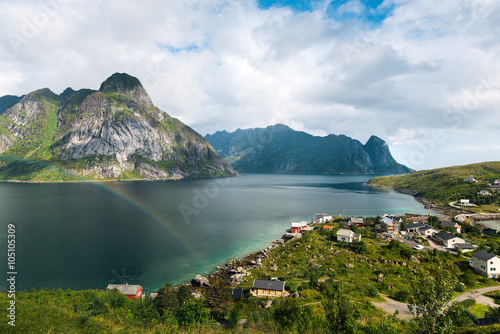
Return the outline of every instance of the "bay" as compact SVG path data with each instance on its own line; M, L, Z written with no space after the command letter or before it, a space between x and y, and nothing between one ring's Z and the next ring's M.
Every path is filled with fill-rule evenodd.
M68 289L101 289L112 283L141 284L147 292L154 291L167 282L178 284L188 281L197 274L206 274L233 258L239 258L266 247L285 232L292 220L310 220L315 213L324 212L335 215L360 216L413 213L428 214L429 212L411 196L387 190L369 188L364 183L374 175L263 175L250 174L231 178L156 182L52 183L34 184L0 183L0 243L2 250L0 260L2 282L6 282L7 268L7 224L14 224L16 240L16 290L40 289L44 287Z

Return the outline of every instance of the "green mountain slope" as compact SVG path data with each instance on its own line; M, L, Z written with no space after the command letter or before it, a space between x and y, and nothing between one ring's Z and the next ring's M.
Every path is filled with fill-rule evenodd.
M217 152L231 164L238 172L257 173L315 174L395 174L408 173L412 170L396 162L390 153L387 144L380 138L372 136L365 145L354 139L343 135L331 135L324 137L318 137L302 132L296 131L284 125L279 124L265 128L250 129L244 130L239 129L232 133L224 131L205 136Z
M235 175L234 170L213 149L205 139L183 123L155 107L139 80L126 74L116 73L102 83L99 91L84 89L76 91L68 87L60 96L46 88L28 94L7 110L0 117L0 180L38 181L150 179L190 178Z
M441 204L445 204L452 201L456 201L462 198L473 198L477 196L477 192L484 189L489 189L490 182L500 178L500 162L484 162L474 164L419 171L407 175L387 176L379 177L369 180L369 184L403 190L411 192L430 201ZM472 175L479 182L471 183L463 180Z

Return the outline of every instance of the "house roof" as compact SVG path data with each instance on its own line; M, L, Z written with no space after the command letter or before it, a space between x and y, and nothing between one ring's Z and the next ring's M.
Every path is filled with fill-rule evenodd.
M240 301L243 295L243 289L241 288L232 288L231 291L231 296L234 301Z
M421 222L417 222L417 223L406 225L404 228L405 230L419 228L419 229L422 228L426 227L427 225Z
M252 289L261 289L279 291L283 291L284 289L284 282L282 282L278 280L263 280L255 279L253 285Z
M345 229L341 229L337 231L336 235L338 236L342 236L353 237L355 233L353 231Z
M299 222L295 221L290 223L291 225L291 227L302 227L307 226L307 222L303 221Z
M333 229L333 226L329 225L325 225L324 224L323 229Z
M350 218L350 222L353 223L358 224L362 224L364 222L363 219L364 218Z
M491 235L495 235L497 232L497 230L489 228L485 228L482 230L482 234Z
M436 230L437 232L437 230L430 226L427 225L419 230L423 231L432 230Z
M483 260L487 261L495 257L496 257L496 255L492 253L487 252L483 250L480 250L472 255L472 256L480 259Z
M438 233L437 232L436 236L441 239L444 240L451 240L458 237L449 233L442 231Z
M389 225L393 223L393 220L391 218L387 217L386 217L384 218L383 218L381 222L384 224Z
M120 292L125 295L136 295L139 289L141 289L143 288L139 285L118 284L109 284L107 287L108 290L116 289Z
M473 245L472 245L469 243L457 243L453 246L455 246L455 248L462 249L474 249Z
M458 225L459 227L458 223L450 221L445 221L440 224L444 227L456 227Z

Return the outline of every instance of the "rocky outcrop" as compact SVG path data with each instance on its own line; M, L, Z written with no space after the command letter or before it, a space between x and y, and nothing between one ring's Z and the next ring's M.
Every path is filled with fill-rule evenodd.
M168 179L190 178L237 175L231 166L218 155L206 140L186 125L154 106L149 96L138 79L125 74L116 73L101 84L100 91L67 89L59 96L46 89L30 93L19 102L4 112L0 121L0 154L4 152L0 158L4 171L16 168L4 157L15 154L17 164L19 159L40 161L49 165L60 162L66 172L61 178L71 175L92 179L125 179L129 178ZM41 164L39 174L46 175ZM58 168L50 171L57 174ZM37 173L31 172L32 176L36 178ZM0 178L2 173L0 166Z

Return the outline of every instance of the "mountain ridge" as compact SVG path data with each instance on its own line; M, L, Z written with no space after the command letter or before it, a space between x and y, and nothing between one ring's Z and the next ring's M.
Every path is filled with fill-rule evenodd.
M357 140L344 135L337 135L331 134L324 137L314 136L302 131L296 131L283 124L277 124L265 128L239 129L231 133L225 131L218 131L212 135L208 134L205 137L219 154L224 158L240 173L272 173L295 174L393 174L410 173L412 169L397 163L392 156L385 141L373 135L364 145Z
M99 90L86 89L74 90L68 87L59 96L47 88L37 90L26 95L0 115L0 179L24 181L62 181L86 179L94 180L147 179L173 179L237 175L235 171L217 154L205 139L189 127L156 107L138 79L124 73L115 73L103 82Z

